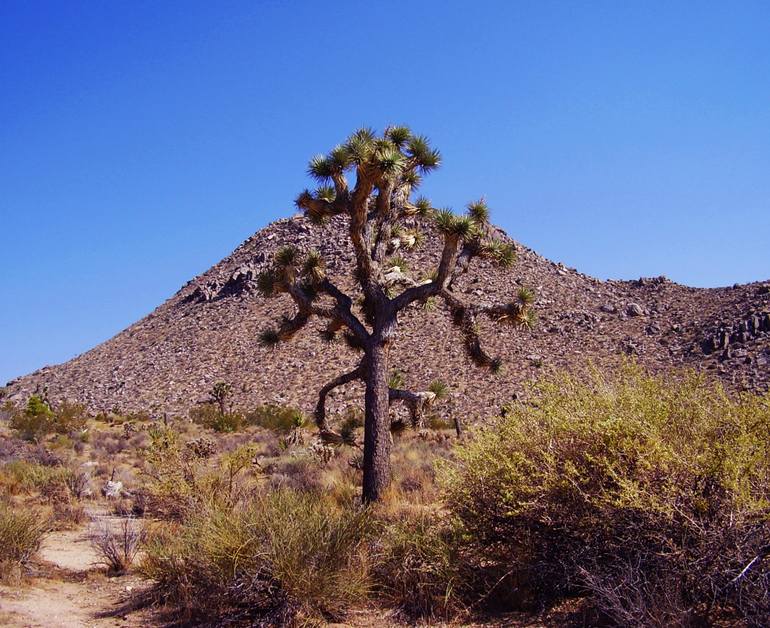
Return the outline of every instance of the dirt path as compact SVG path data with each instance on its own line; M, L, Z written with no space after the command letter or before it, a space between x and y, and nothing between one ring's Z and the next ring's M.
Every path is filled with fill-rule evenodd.
M40 574L31 581L18 587L0 586L0 625L12 628L68 628L120 626L128 628L147 626L150 622L146 613L134 612L127 615L115 615L122 605L141 588L147 585L139 578L131 575L108 579L98 561L98 557L88 541L89 526L79 530L53 532L46 537L40 552ZM93 526L118 522L116 518L95 514Z

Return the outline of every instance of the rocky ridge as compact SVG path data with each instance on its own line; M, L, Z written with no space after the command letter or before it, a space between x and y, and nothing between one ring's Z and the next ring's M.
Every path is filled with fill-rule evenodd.
M443 409L469 418L489 416L522 390L525 383L550 368L582 368L591 361L599 366L614 366L626 355L657 371L675 367L694 367L720 378L730 390L766 391L770 385L770 285L759 283L712 289L688 288L661 277L631 281L602 281L545 259L517 243L518 260L512 269L502 270L480 260L454 289L467 301L486 303L505 301L522 285L534 289L539 322L530 332L480 322L489 353L505 358L504 370L494 377L475 368L466 357L458 334L441 305L408 311L401 317L399 338L392 352L392 367L401 369L410 388L423 389L437 378L449 384L452 394ZM320 385L356 365L357 356L340 341L329 345L320 336L321 321L312 323L290 342L271 349L259 345L259 332L293 309L288 297L267 300L256 293L256 276L268 266L275 250L285 244L321 251L329 273L343 288L352 289L353 252L345 236L344 218L336 218L322 228L297 215L271 224L244 241L230 256L184 286L155 311L106 342L61 365L49 366L8 383L2 395L16 401L45 388L51 400L72 399L86 403L93 412L111 410L182 414L205 397L216 380L233 384L235 405L248 407L263 403L291 403L311 412ZM410 264L407 274L418 280L434 268L440 253L438 236L428 230L424 244L414 249L398 251ZM361 401L362 392L356 383L337 390L329 403L331 411Z

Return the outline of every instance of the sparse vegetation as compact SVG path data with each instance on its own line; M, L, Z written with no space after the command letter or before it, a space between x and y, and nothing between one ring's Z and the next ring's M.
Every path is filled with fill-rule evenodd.
M40 396L32 395L23 409L19 409L14 406L7 406L10 416L9 426L17 432L21 438L34 442L38 442L44 437L52 433L63 435L74 434L84 428L87 419L85 409L82 405L64 402L54 410Z
M586 622L610 625L705 625L718 622L760 626L767 615L770 586L770 453L766 435L770 429L769 396L732 396L693 373L654 378L631 363L611 375L548 375L482 427L469 423L458 442L452 417L426 412L425 423L433 429L405 430L393 435L394 480L380 503L362 510L360 499L364 410L352 404L332 417L341 438L331 441L312 437L302 412L289 406L263 405L247 413L236 431L217 430L203 421L126 422L119 413L83 425L83 450L61 445L60 433L53 430L34 444L12 437L0 444L1 535L18 539L13 559L9 542L2 561L5 578L22 575L45 531L82 527L88 518L81 499L129 519L124 524L93 531L93 542L110 574L126 573L137 554L144 533L133 517L146 513L157 520L139 571L154 582L155 599L190 620L274 624L340 621L348 610L376 603L392 608L403 622L442 621L454 624L475 620L477 614L515 611L531 617L536 611L572 604ZM113 479L130 488L108 504L101 491ZM436 379L427 390L438 397L449 396L449 386ZM391 383L405 384L406 375L394 370ZM222 416L219 405L211 403L212 416Z
M234 511L211 508L193 515L180 526L160 532L149 540L142 571L157 584L157 593L164 602L176 604L190 616L227 617L244 620L250 618L282 625L298 615L306 619L339 618L349 606L365 598L369 584L363 549L369 526L369 513L351 504L342 509L327 500L285 489L267 494L258 494L247 507Z
M14 507L0 501L0 580L12 579L19 576L22 568L27 565L37 552L41 542L48 528L48 519L39 512L23 508Z
M146 533L142 524L131 518L125 518L120 523L117 529L113 528L109 522L105 522L91 532L91 543L98 554L109 575L124 575L132 565L146 538Z

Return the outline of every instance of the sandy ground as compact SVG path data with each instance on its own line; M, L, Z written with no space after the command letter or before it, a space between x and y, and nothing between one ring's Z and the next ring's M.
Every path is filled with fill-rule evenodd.
M146 584L139 578L131 575L110 578L106 576L104 567L98 564L98 557L88 541L89 525L79 530L53 532L47 536L41 548L39 571L32 580L16 587L0 586L0 625L12 628L68 628L122 626L126 628L144 626L152 623L145 612L120 613L121 605ZM96 514L92 525L116 524L118 519Z

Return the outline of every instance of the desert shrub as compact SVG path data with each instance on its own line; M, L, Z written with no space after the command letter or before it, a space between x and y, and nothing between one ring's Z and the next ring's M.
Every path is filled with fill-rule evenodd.
M609 619L621 625L687 624L712 620L720 613L733 614L752 624L770 613L770 574L765 557L770 541L770 396L734 398L694 374L666 378L649 376L631 363L614 376L593 375L586 379L561 374L536 385L528 403L513 404L507 416L457 449L457 461L442 468L448 505L476 550L479 574L489 574L487 600L500 603L525 590L541 604L571 594L589 595Z
M47 403L43 401L39 396L34 395L29 398L25 409L14 409L9 422L10 427L18 432L21 438L31 441L37 442L43 437L53 431L53 421L54 415Z
M148 431L151 443L144 453L146 490L142 507L159 516L170 519L182 519L188 512L214 504L226 509L232 509L249 491L248 478L256 468L256 448L252 445L245 445L223 455L212 465L207 464L208 456L201 456L201 451L194 446L188 448L177 432L167 426L157 426Z
M268 404L259 406L246 414L246 421L250 424L255 425L284 434L288 434L294 430L301 427L306 423L306 419L301 411L293 407L273 404Z
M67 402L63 402L55 411L40 396L34 395L29 398L25 409L9 408L10 416L9 426L17 431L21 438L34 442L38 442L48 434L55 433L62 435L66 435L70 432L81 430L85 427L87 418L84 406ZM71 442L66 446L72 446Z
M49 466L25 460L15 460L0 467L0 491L9 494L15 494L39 492L43 495L49 495L61 490L67 491L67 484L72 474L71 470L62 466Z
M146 538L146 533L143 525L130 518L126 518L121 521L117 529L113 528L109 522L104 522L102 526L92 531L90 536L91 544L110 575L121 575L126 573L133 563Z
M316 495L309 495L289 490L257 495L251 504L235 511L212 507L192 515L178 528L162 531L149 540L142 568L144 575L154 580L159 600L185 610L188 616L195 615L238 618L242 620L263 621L267 625L285 625L292 617L317 618L336 618L343 614L348 605L365 597L368 586L368 574L363 551L369 524L369 512L351 505L341 509Z
M461 588L464 587L462 569L463 562L459 554L461 546L457 539L455 530L434 514L424 512L402 518L384 526L381 536L375 546L375 556L373 560L373 580L378 592L386 600L398 608L410 619L430 619L451 618L464 610Z
M57 530L73 529L77 528L87 520L88 515L84 507L78 503L74 503L69 499L62 500L53 502L51 527Z
M86 426L87 420L87 415L85 407L81 404L64 401L55 409L53 429L60 434L66 434L82 432Z
M32 559L36 553L47 530L48 523L46 518L37 512L17 507L12 507L0 502L0 579L5 579L14 575Z
M237 412L222 412L217 404L211 403L204 403L190 409L189 415L192 422L215 431L227 433L241 430L246 424L246 418L241 414Z

